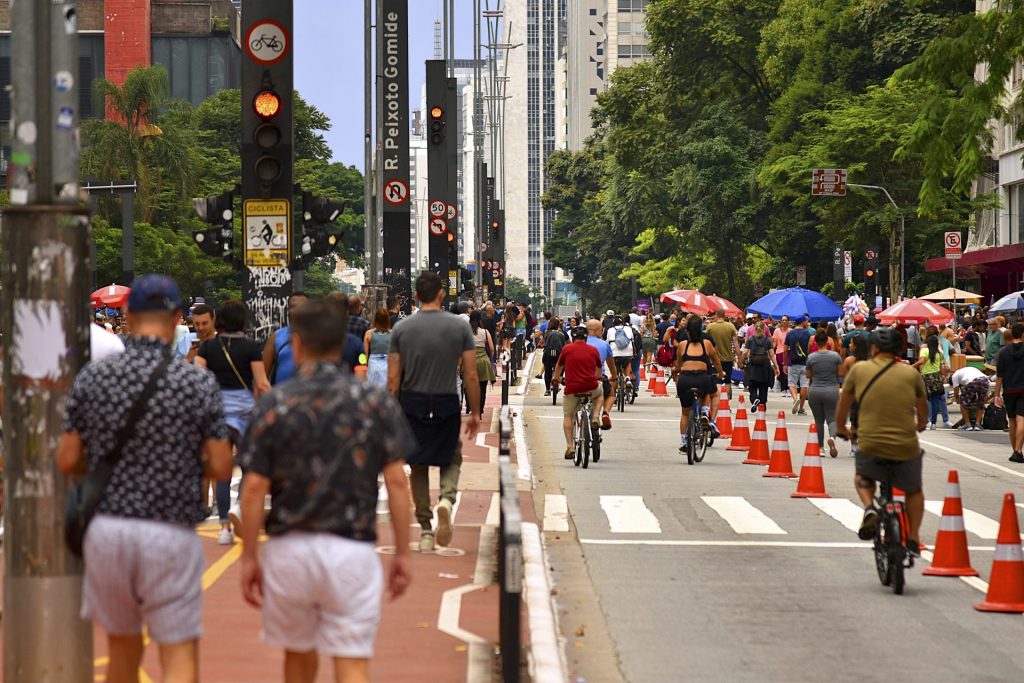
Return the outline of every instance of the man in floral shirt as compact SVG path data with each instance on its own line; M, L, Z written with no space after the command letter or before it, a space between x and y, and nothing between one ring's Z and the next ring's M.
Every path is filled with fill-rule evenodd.
M387 391L358 381L338 367L337 361L347 336L344 314L331 301L308 301L291 312L292 350L299 369L293 380L277 386L258 403L239 452L244 475L241 506L243 519L261 519L266 494L271 494L271 510L265 526L270 537L260 557L257 546L259 524L243 524L242 592L247 601L262 609L264 641L285 648L285 680L314 680L319 652L333 657L338 681L369 681L369 662L380 617L382 578L380 561L374 549L378 474L383 473L388 492L396 550L388 575L389 593L397 598L409 585L409 495L403 468L405 457L416 445L403 415Z

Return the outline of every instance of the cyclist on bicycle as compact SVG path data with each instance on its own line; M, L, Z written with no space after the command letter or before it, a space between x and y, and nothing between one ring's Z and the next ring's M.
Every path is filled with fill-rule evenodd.
M596 319L592 319L585 325L588 332L587 343L595 348L600 354L602 361L602 375L601 379L604 400L601 406L601 428L606 430L611 428L610 410L614 399L614 388L617 373L613 361L611 345L602 338L602 323ZM603 368L607 364L607 371Z
M874 503L876 482L891 479L893 485L906 493L906 511L909 524L907 550L915 556L919 555L919 529L924 513L924 495L922 489L922 456L917 433L924 430L928 424L929 412L923 378L913 367L897 360L904 353L905 339L900 331L886 327L877 329L871 336L873 358L853 365L845 379L836 415L838 437L854 439L856 462L855 488L866 510L858 534L863 541L874 537L879 515ZM896 462L889 469L879 459ZM853 431L846 424L852 412ZM870 392L871 401L864 398Z
M606 340L611 346L612 352L616 369L616 375L619 380L626 382L627 388L632 385L632 372L631 368L634 351L633 341L634 337L634 332L630 326L625 325L622 317L616 316L613 322L613 326L607 331Z
M691 316L687 319L683 333L677 335L676 358L672 370L672 378L676 383L678 397L681 403L680 432L680 452L685 451L687 444L686 436L690 413L693 403L692 390L697 389L700 395L701 419L717 439L718 433L717 427L709 417L709 405L717 390L716 378L724 377L722 365L713 341L705 338L702 321L699 316Z
M602 367L601 355L596 348L587 343L588 332L586 327L579 326L572 329L572 343L568 344L562 349L552 375L551 384L557 388L564 370L565 380L563 407L563 428L566 441L565 459L570 460L574 457L575 446L573 438L573 418L579 406L579 394L589 394L592 402L591 420L592 426L596 429L600 427L598 412L603 394L601 385Z

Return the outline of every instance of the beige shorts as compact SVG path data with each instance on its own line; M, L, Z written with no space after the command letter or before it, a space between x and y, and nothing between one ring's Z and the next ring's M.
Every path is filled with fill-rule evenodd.
M563 400L563 414L567 416L572 415L576 412L579 406L579 400L576 395L565 393ZM600 384L591 394L592 408L592 420L596 422L596 416L600 416L600 410L598 407L603 397L603 391Z
M362 659L371 659L381 613L382 575L381 562L372 543L353 540L326 533L290 532L281 536L273 537L265 543L262 552L263 594L264 600L262 610L263 638L266 643L295 652L318 651L331 657Z
M83 586L82 618L95 620L110 634L124 636L140 634L144 623L155 641L164 645L190 641L201 637L202 577L205 563L200 539L192 528L158 521L98 514L90 523L84 542L85 572Z

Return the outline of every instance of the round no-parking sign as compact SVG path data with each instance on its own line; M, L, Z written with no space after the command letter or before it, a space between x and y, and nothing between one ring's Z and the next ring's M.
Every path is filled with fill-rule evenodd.
M437 236L443 236L447 231L447 223L443 218L435 217L430 220L429 228L432 235Z

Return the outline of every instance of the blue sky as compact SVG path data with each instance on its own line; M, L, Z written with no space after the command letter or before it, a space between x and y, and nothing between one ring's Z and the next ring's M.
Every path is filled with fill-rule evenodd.
M336 161L363 166L363 0L296 0L294 12L295 85L304 98L329 116L334 127L325 136ZM410 107L416 107L424 77L424 61L433 57L433 21L442 16L443 8L439 0L408 0L410 13L409 44L410 60ZM472 0L456 0L456 58L471 59L473 55Z

